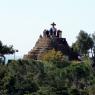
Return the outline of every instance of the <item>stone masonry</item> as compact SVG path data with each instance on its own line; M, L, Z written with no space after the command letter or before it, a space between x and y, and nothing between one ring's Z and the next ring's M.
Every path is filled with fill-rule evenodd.
M76 56L77 59L78 55L74 53L73 52L69 46L66 40L66 38L62 38L62 31L56 29L55 26L57 24L54 23L50 25L52 25L53 26L49 29L51 30L45 30L43 31L43 35L40 35L38 40L35 45L34 48L29 51L28 54L24 55L24 59L31 59L40 60L41 57L43 53L47 52L49 50L54 49L58 51L60 51L65 55L66 55L70 58L72 56Z

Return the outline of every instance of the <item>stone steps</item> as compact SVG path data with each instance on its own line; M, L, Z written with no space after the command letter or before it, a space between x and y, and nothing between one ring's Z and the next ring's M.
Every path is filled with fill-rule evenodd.
M64 50L64 51L68 49L69 49L69 47L65 39L66 38L62 38L54 37L55 38L47 37L41 37L43 38L39 38L34 47L32 47L34 48L30 50L26 56L23 56L27 58L27 57L33 59L39 59L39 55L40 56L45 52L47 51L56 47L56 49L60 51ZM55 43L55 47L54 46Z

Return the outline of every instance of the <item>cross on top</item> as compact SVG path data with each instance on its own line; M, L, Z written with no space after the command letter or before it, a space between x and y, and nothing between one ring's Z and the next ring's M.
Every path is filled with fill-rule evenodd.
M53 27L57 25L53 22L51 25L52 25Z

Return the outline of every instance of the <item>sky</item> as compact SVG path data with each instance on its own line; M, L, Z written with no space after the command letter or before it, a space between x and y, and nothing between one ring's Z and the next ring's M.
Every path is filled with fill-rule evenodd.
M14 48L19 50L18 55L28 54L26 53L31 50L35 45L36 42L39 37L40 34L42 34L44 29L48 29L52 26L50 24L53 22L57 23L56 24L56 28L62 30L62 37L65 38L70 46L76 41L76 37L80 31L80 30L84 30L85 31L89 34L92 34L95 30L95 0L0 0L0 40L4 43L2 44L13 45L14 47Z

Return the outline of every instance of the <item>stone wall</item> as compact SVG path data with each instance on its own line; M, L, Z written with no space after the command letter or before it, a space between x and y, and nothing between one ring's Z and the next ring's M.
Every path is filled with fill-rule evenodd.
M34 47L33 46L33 50L32 48L28 53L29 54L24 55L24 59L34 59L39 60L42 54L45 52L54 48L56 50L61 51L64 53L62 54L68 55L70 51L70 49L67 42L65 38L54 37L50 37L42 36L44 37L39 37L39 38Z
M73 51L69 46L65 38L62 38L62 31L61 30L57 30L54 26L57 25L54 23L52 24L51 24L53 27L48 30L45 29L43 32L43 37L41 34L38 40L33 48L34 49L32 49L27 53L29 54L24 55L24 59L33 59L40 60L40 59L43 54L44 53L48 51L49 50L54 49L58 51L61 51L63 54L68 56L70 60L71 59L75 59L73 58L77 59L78 57L78 53L73 52Z

